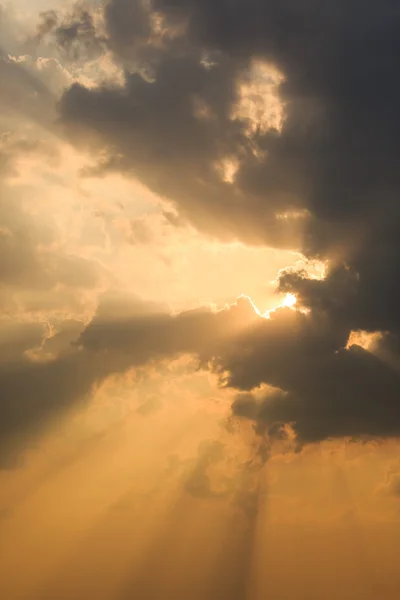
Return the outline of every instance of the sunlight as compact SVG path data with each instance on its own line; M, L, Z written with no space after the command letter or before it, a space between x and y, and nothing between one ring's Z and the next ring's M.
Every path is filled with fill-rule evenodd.
M279 96L279 86L284 79L283 75L273 66L265 61L253 60L249 70L244 74L238 84L238 101L232 112L232 118L245 120L248 124L248 135L251 136L258 132L264 134L271 128L281 132L285 118L284 104Z
M271 309L264 312L261 312L254 302L250 296L242 294L237 298L244 298L249 301L255 313L259 316L263 318L269 319L271 314L272 313L281 308L288 308L292 310L296 310L295 306L297 302L297 299L295 295L291 293L287 293L283 299L282 303ZM299 309L301 313L304 311Z
M287 307L293 307L296 305L297 299L295 295L291 293L287 293L283 301L282 306Z

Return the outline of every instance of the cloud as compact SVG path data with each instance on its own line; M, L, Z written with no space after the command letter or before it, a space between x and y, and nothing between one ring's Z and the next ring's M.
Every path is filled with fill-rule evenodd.
M326 278L317 281L304 272L288 271L279 274L279 291L295 293L299 310L279 309L268 320L255 316L246 300L218 313L205 308L172 315L167 310L128 301L115 304L105 298L93 320L79 336L73 353L45 365L23 363L30 377L62 379L64 372L78 368L76 356L91 365L60 404L69 405L108 375L157 360L188 353L219 374L224 385L249 393L266 384L279 391L262 399L251 396L233 406L255 422L259 431L291 423L300 443L341 436L390 436L399 434L397 355L400 325L398 194L400 186L397 163L399 153L398 110L400 92L395 58L399 50L400 13L391 1L365 9L358 0L331 4L317 0L274 4L253 0L232 5L218 1L158 0L148 3L111 0L105 6L99 27L93 13L79 11L61 26L51 14L40 26L43 35L57 31L60 46L105 47L124 72L122 84L71 85L59 103L60 119L69 140L94 152L98 158L97 173L113 169L136 178L175 207L177 223L190 222L201 231L224 240L240 239L246 243L301 250L305 258L326 260ZM51 286L62 281L68 287L96 284L92 266L82 258L62 256L43 265L36 238L26 224L16 230L13 222L1 232L3 258L1 276L7 285ZM3 53L10 90L23 97L23 108L30 109L23 92L46 97L46 89ZM381 332L380 352L347 345L352 331ZM267 81L268 99L254 92L260 80ZM269 103L273 103L281 118L267 120ZM133 227L133 237L144 232Z
M0 363L20 360L26 352L40 346L46 335L46 327L45 323L35 322L16 322L15 319L4 319L0 321Z
M308 314L289 309L279 309L271 314L269 319L257 317L249 303L243 298L238 305L217 313L204 310L191 311L174 316L163 314L142 315L134 319L111 320L94 319L81 336L80 341L84 348L103 353L120 353L142 363L156 359L187 353L198 356L202 364L220 375L222 384L235 389L252 391L263 385L273 386L277 391L257 399L251 395L235 402L233 409L235 414L255 421L259 433L269 431L275 437L283 425L291 425L299 443L313 442L333 437L396 436L400 433L398 392L400 380L400 373L380 358L358 346L347 346L351 329L341 327L324 312L314 310Z
M348 309L364 329L386 330L396 316L400 293L397 285L399 261L398 204L399 181L397 162L399 139L397 134L399 90L395 57L399 49L400 14L391 1L363 10L359 0L331 5L324 2L284 2L280 6L255 0L230 4L218 2L156 0L150 16L141 3L110 1L104 14L116 61L124 58L118 42L130 48L132 65L122 89L91 90L74 85L63 97L60 108L65 125L81 142L95 132L97 146L110 155L102 167L120 169L134 175L159 194L173 201L181 214L200 229L225 239L239 238L247 242L300 248L307 256L323 258L345 265L359 281L356 297L350 299ZM250 73L255 59L280 71L283 79L276 89L286 112L282 129L255 127L249 138L246 118L231 118L239 101L238 82ZM221 162L228 161L238 167L231 183L224 180L216 168ZM144 36L147 40L147 58L135 42ZM159 23L158 30L149 30L149 19ZM179 34L172 38L165 33L178 30Z
M3 316L28 323L35 319L54 324L54 319L62 313L64 319L77 314L79 319L86 313L86 319L92 315L96 305L96 298L108 276L107 268L102 265L99 260L74 241L63 213L63 204L69 195L64 196L66 185L55 171L61 162L60 146L50 137L45 135L36 139L37 130L35 126L26 130L23 126L14 127L14 123L8 123L9 128L0 135L0 193L1 197L0 234L0 300Z
M207 308L194 309L174 315L163 312L153 312L151 305L149 313L145 303L134 318L119 318L118 311L113 312L114 316L107 319L102 318L102 309L81 335L79 341L82 347L93 352L123 354L140 363L144 364L150 360L187 353L196 354L201 358L207 359L217 353L220 346L234 335L236 331L255 318L255 313L250 303L245 299L239 299L237 303L226 309L216 313Z
M42 225L32 216L23 209L21 203L21 190L0 182L0 188L2 195L2 213L0 233L0 285L14 288L34 290L39 289L50 290L61 284L68 288L94 288L99 279L100 269L93 263L77 255L64 255L61 251L54 251L55 232L48 227Z
M245 403L240 397L233 406L234 414L253 420L259 432L270 431L274 438L274 426L291 425L300 443L314 442L336 437L353 437L358 439L370 436L378 437L396 437L400 434L398 392L399 374L368 352L356 345L347 350L342 350L337 354L326 357L320 361L315 360L306 365L301 375L294 373L298 380L294 382L288 382L294 370L289 368L287 376L273 379L276 385L279 380L284 391L275 395L268 395L262 400L249 396Z
M221 489L215 490L213 489L209 473L209 469L223 460L225 451L224 444L219 441L207 441L202 443L198 449L198 457L186 478L184 487L187 492L193 496L199 498L216 499L226 497L228 491Z
M23 57L9 55L5 48L0 47L0 74L3 84L0 91L0 105L2 108L2 117L10 118L19 115L50 131L54 130L54 123L57 117L55 97L44 81L33 71L26 67Z
M60 106L61 117L72 139L84 145L91 142L108 157L100 164L103 169L119 169L135 176L157 193L175 203L183 219L191 221L201 230L226 239L242 239L256 243L266 241L277 246L294 246L298 223L275 217L287 207L278 194L269 204L264 203L261 207L259 194L250 193L231 183L224 170L232 165L256 161L254 144L247 134L248 122L232 116L238 100L237 80L243 72L243 65L220 53L208 61L202 48L181 37L171 40L153 32L147 33L147 43L135 49L135 26L144 29L131 15L131 11L139 10L137 3L110 2L105 11L105 23L110 35L109 42L114 49L115 60L127 61L118 43L130 46L132 55L125 71L125 83L120 89L113 86L92 90L78 84L71 87L62 98Z
M77 5L72 13L65 14L60 17L54 15L52 11L43 14L44 23L51 25L45 30L44 35L51 32L59 49L72 61L93 59L101 56L106 51L106 42L104 36L99 33L96 28L94 16L82 7Z
M122 373L136 366L144 366L152 362L185 354L194 354L201 360L206 360L217 351L218 347L232 337L236 330L256 317L250 303L243 301L217 314L207 309L189 311L175 316L168 313L162 312L162 308L133 299L129 305L123 296L119 301L113 296L105 295L97 313L87 327L79 334L79 323L72 322L62 325L56 341L48 335L43 347L43 351L33 357L10 354L0 366L0 446L6 447L14 440L39 431L55 417L66 412L80 401L90 398L96 387L108 377Z
M350 331L328 320L324 313L304 313L286 308L271 313L268 319L257 316L249 300L240 297L237 303L217 312L204 308L171 315L162 307L123 297L105 295L93 319L64 351L48 356L45 345L43 359L33 361L25 357L5 365L0 374L2 436L12 435L42 426L54 415L67 410L86 397L108 377L141 366L187 354L197 357L200 367L210 369L219 375L221 383L234 389L252 391L265 384L276 389L273 394L240 397L233 405L234 415L253 420L259 433L268 432L274 439L285 425L292 427L298 443L309 443L334 437L395 436L400 434L400 409L398 397L400 373L377 356L357 346L346 347Z
M124 48L127 49L133 46L138 39L146 39L151 33L150 14L145 2L141 0L136 0L132 2L128 0L116 0L106 4L104 12L106 28L109 36L109 42L111 46L124 52Z
M273 426L289 424L293 426L299 442L313 442L331 437L354 436L397 436L399 432L400 407L398 398L399 372L376 356L358 346L346 347L349 331L339 329L336 323L327 321L325 315L313 313L305 314L287 309L275 312L269 320L257 322L250 328L240 333L225 354L220 354L214 364L230 387L251 391L264 383L279 390L274 392L268 392L262 399L251 396L240 397L233 406L234 414L254 420L259 432L271 430Z

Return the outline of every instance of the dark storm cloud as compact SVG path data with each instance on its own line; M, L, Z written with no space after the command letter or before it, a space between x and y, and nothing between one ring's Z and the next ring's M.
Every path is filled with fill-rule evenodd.
M7 355L7 359L0 363L0 462L6 462L11 452L16 448L23 447L39 432L54 419L64 414L79 402L89 399L94 389L108 376L123 371L135 362L118 360L102 355L98 355L78 349L71 344L51 358L32 360L25 356L15 357L11 354Z
M39 362L33 362L26 359L4 363L0 367L0 384L1 396L0 411L1 415L0 438L2 447L15 437L34 431L43 424L44 420L56 415L77 399L90 391L91 386L95 381L93 371L88 363L76 354L43 364Z
M124 372L132 367L141 366L153 361L172 357L186 353L196 355L202 360L207 360L216 353L220 346L226 344L236 330L255 317L250 304L243 300L229 309L216 313L207 310L191 311L175 316L162 312L151 304L132 302L128 314L126 299L122 298L119 312L117 299L106 295L96 316L81 334L77 335L78 323L72 322L60 332L69 343L65 346L59 338L46 340L44 350L51 353L51 359L33 360L22 354L10 355L0 364L0 447L5 447L17 438L38 431L54 417L64 413L78 402L88 398L97 385L109 376ZM75 333L75 338L71 342L71 331Z
M358 278L357 294L350 294L340 311L341 315L355 329L399 331L399 313L400 289L397 283L399 276L399 200L400 182L398 166L400 119L398 110L400 94L397 72L397 59L400 48L400 6L390 0L365 4L359 0L332 2L314 0L271 2L256 0L231 3L184 0L180 1L156 0L159 9L189 20L189 36L199 43L237 57L258 56L274 63L286 77L279 90L287 108L287 119L281 136L273 136L268 132L257 141L269 153L266 162L250 167L244 164L238 176L238 185L245 189L264 191L264 202L269 204L271 180L280 188L294 194L311 214L302 248L307 254L346 263ZM331 295L332 280L320 285L318 294ZM308 282L309 294L316 284Z
M400 373L389 364L384 362L380 358L356 345L346 348L350 330L342 329L323 312L314 311L308 315L288 310L276 311L269 320L258 321L237 336L234 342L224 354L220 354L214 362L214 366L225 378L226 383L231 387L243 390L251 390L265 383L278 389L261 400L251 396L240 396L233 406L234 414L253 420L260 434L268 430L273 436L278 431L280 425L291 424L300 442L311 442L331 437L372 435L377 436L397 436L400 432Z
M370 350L386 363L390 365L395 369L400 370L400 340L398 335L386 332L387 333L380 334L373 339L370 345Z
M135 45L135 39L143 33L141 18L136 19L137 4L130 2L110 2L105 9L106 27L110 34L109 42L118 58L126 63L126 55L131 53L124 87L120 89L110 88L90 90L81 85L74 85L63 97L60 108L62 118L71 134L77 134L80 141L94 133L100 147L109 150L109 161L102 164L104 168L115 168L130 172L159 194L175 202L182 216L194 222L198 228L227 239L240 238L259 243L266 240L275 245L293 245L293 224L276 218L275 213L286 207L278 189L270 204L264 203L260 211L260 195L223 181L220 170L222 161L255 162L253 142L246 136L248 121L230 118L237 101L237 79L243 72L247 61L237 61L219 52L208 55L204 49L181 37L171 39L148 32L147 44ZM140 31L136 34L136 25Z
M391 332L397 336L400 331L400 314L398 308L398 288L397 237L392 238L388 237L387 243L383 241L366 247L358 259L350 262L351 267L342 265L334 266L328 270L326 279L319 281L308 278L306 274L289 272L284 274L280 279L280 290L287 292L294 292L304 306L311 308L319 307L324 309L336 320L344 324L351 329L356 330Z
M133 46L138 39L146 39L149 35L151 31L150 22L150 13L147 9L144 1L120 0L106 3L104 12L107 31L109 35L110 45L124 54L129 48Z
M46 362L35 362L22 358L2 365L0 370L1 414L1 438L8 439L39 428L55 415L64 412L91 393L94 388L110 375L122 373L133 367L186 354L197 356L203 368L210 368L219 375L223 384L239 390L252 390L264 383L279 389L274 395L256 401L250 396L235 403L233 408L236 415L252 419L257 425L258 433L279 431L280 425L291 424L300 443L341 436L394 436L400 434L400 373L374 355L357 346L345 349L350 331L338 328L324 313L303 314L289 309L278 310L268 319L257 317L248 301L244 299L219 313L202 309L171 315L151 306L132 304L131 313L127 313L127 304L122 301L120 317L116 300L106 296L96 316L81 334L63 351ZM106 305L111 300L112 310Z
M38 321L32 322L32 314L26 313L23 320L12 311L20 311L18 299L13 307L14 295L27 293L31 298L37 293L41 299L39 309L43 310L43 298L53 290L65 291L65 301L64 310L68 310L68 301L70 292L94 288L99 282L100 270L97 265L79 256L69 255L54 249L55 234L51 227L43 225L24 209L24 201L31 192L30 186L11 185L7 178L13 171L16 159L30 152L48 158L38 144L10 135L3 135L0 157L0 205L0 294L5 301L0 326L0 461L6 465L16 438L23 446L25 433L37 431L48 418L56 415L88 392L97 379L91 364L81 363L78 354L59 357L60 350L77 337L82 328L76 328L69 340L66 326L61 327L61 331L48 340L50 325L45 318L39 316ZM43 353L36 362L33 352ZM51 357L56 359L46 363L40 361Z
M128 170L160 194L175 201L181 214L200 228L217 235L280 246L300 244L292 221L275 219L275 214L293 210L307 210L302 248L307 255L343 262L360 278L356 297L349 302L350 318L366 329L385 329L398 324L399 286L399 207L400 177L398 167L400 120L398 114L400 95L396 62L400 49L400 7L390 0L366 5L358 0L331 2L316 0L269 2L259 0L228 2L195 0L156 0L152 3L165 30L180 23L185 33L173 40L163 37L148 65L154 80L147 81L137 74L128 76L123 90L90 90L74 85L63 98L60 111L66 124L95 131L110 151L109 167ZM251 140L246 136L244 120L231 120L231 110L237 101L236 82L254 57L275 65L286 77L278 91L285 104L286 118L282 131L255 129ZM105 14L111 38L135 47L135 41L147 31L143 23L148 16L139 2L109 1ZM239 158L240 166L233 185L221 181L213 166L224 157ZM193 108L193 96L203 103L204 113L201 119Z
M160 195L174 202L181 221L187 219L200 229L224 239L235 239L281 247L300 246L305 255L330 261L325 281L313 280L303 273L285 273L280 278L280 290L296 292L299 306L310 312L278 311L268 319L248 319L249 305L218 313L202 310L171 316L161 311L119 318L98 314L80 337L74 352L90 365L65 389L64 404L69 404L101 378L139 364L184 353L195 354L233 388L250 391L264 383L282 391L240 409L260 427L292 423L300 442L314 441L334 436L399 435L399 374L392 363L356 346L346 348L351 330L381 331L390 344L391 353L397 352L400 329L400 266L399 206L400 96L397 60L400 49L400 6L391 0L366 4L358 0L327 2L323 0L292 1L154 0L152 7L135 1L110 0L104 10L105 28L115 61L126 68L124 86L88 88L75 84L64 95L59 106L62 122L71 139L101 152L100 169L119 169L136 177ZM282 131L254 126L250 135L248 120L231 116L239 100L237 83L248 72L254 58L274 65L285 77L278 90L287 112ZM52 388L76 359L69 356L51 365L28 365L34 384L43 386L44 379L54 377ZM239 164L233 183L222 180L220 167L223 161ZM306 215L302 220L281 217L291 210ZM92 20L84 31L96 36ZM79 37L80 27L69 30L73 39ZM300 243L299 222L304 229Z
M240 299L228 309L218 312L213 312L206 308L196 309L174 315L163 312L148 312L142 309L130 318L120 318L117 310L112 317L104 318L99 313L80 336L79 343L87 350L98 353L121 354L137 364L144 364L151 360L185 353L198 355L200 359L209 360L238 330L256 317L248 300Z
M295 373L288 365L286 377L274 378L275 383L280 382L285 392L270 394L261 399L249 395L244 398L240 396L233 405L233 412L238 416L253 420L259 433L269 433L273 439L277 434L281 435L278 427L287 424L292 425L300 443L313 442L336 437L348 437L361 438L366 436L387 437L397 437L400 433L400 403L399 394L400 378L399 373L359 346L353 346L349 349L338 352L319 361L315 359L311 361L301 374Z

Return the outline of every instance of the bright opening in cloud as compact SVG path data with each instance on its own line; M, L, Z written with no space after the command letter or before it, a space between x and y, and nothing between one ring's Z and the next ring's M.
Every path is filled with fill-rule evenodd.
M285 116L284 109L284 105L279 96L279 86L285 78L277 69L267 62L258 60L253 60L250 69L244 74L238 84L238 94L239 100L232 113L232 118L244 119L248 121L248 134L252 135L256 132L264 133L271 128L281 131L283 126Z
M252 299L252 298L247 295L242 294L239 298L246 298L250 303L256 314L261 317L266 318L270 318L270 314L280 308L288 308L293 309L297 303L297 299L295 295L291 293L287 293L284 298L281 304L278 305L272 309L268 310L264 312L261 312Z
M293 307L296 305L297 299L295 295L291 293L287 293L283 301L282 306L287 307Z

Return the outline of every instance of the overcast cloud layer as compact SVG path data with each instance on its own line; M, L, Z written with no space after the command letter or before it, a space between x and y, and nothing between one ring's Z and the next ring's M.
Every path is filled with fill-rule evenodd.
M139 181L172 204L165 217L177 228L188 223L213 238L301 251L306 259L326 260L326 277L317 281L302 271L288 270L279 276L279 290L297 294L296 310L280 309L266 318L256 315L249 301L243 299L220 312L204 309L172 315L164 309L133 303L128 310L117 304L110 311L104 299L90 324L73 325L68 347L52 352L50 361L34 360L23 351L23 335L12 335L20 341L0 364L0 437L6 441L41 426L51 416L75 404L109 376L157 360L192 353L203 367L219 374L222 382L240 392L232 410L236 415L254 420L259 433L274 435L281 425L292 425L300 444L341 436L399 436L400 412L398 357L400 328L400 242L399 219L400 91L397 60L400 50L400 5L390 0L378 2L308 0L271 2L259 0L154 0L148 3L131 0L111 0L99 10L76 10L64 17L56 13L44 14L29 45L52 44L66 63L108 58L124 73L121 80L94 86L82 80L67 86L57 105L51 91L2 51L0 69L9 86L0 92L0 100L6 107L19 98L19 112L97 158L96 174L120 172ZM4 182L4 213L0 233L0 277L2 286L95 289L101 275L97 265L76 257L43 254L36 249L49 233L36 232L15 203ZM348 343L352 330L380 334L379 341L369 350ZM40 329L26 329L27 348L46 343L47 334ZM6 182L12 157L5 153L1 168ZM275 388L260 395L260 385Z

